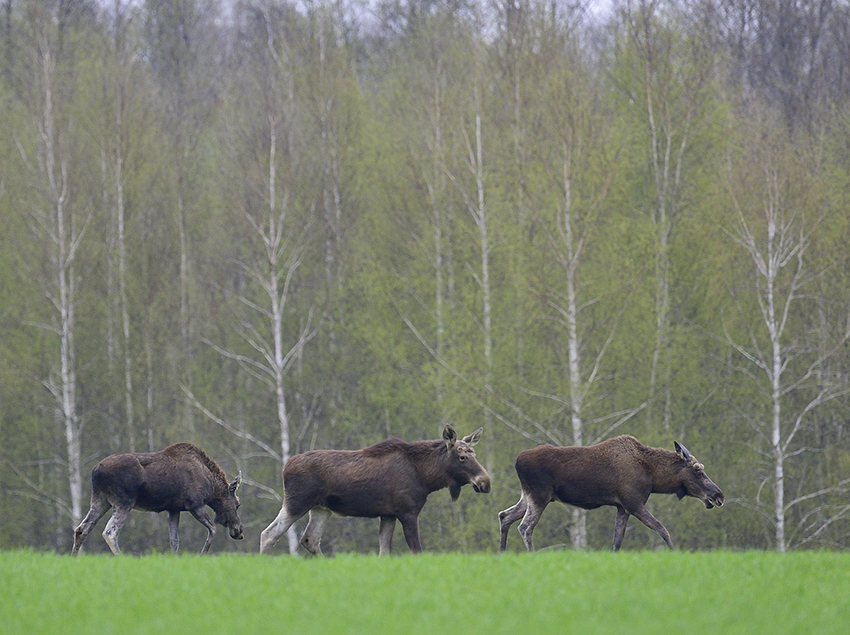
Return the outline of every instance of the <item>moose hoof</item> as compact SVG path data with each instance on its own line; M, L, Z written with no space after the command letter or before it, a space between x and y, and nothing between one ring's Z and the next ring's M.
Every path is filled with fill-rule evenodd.
M306 550L311 554L316 555L319 551L319 543L314 544L310 539L305 537L299 541L302 547Z

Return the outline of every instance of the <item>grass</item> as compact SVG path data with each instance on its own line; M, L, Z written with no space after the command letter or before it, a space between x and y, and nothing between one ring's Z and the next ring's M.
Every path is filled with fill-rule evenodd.
M754 552L664 552L578 553L562 551L531 554L432 554L386 558L346 555L329 560L236 555L115 557L90 555L79 558L32 552L0 552L0 633L52 634L96 633L137 634L173 632L236 633L449 633L651 633L678 632L716 634L845 633L850 612L850 554L822 552L781 554Z

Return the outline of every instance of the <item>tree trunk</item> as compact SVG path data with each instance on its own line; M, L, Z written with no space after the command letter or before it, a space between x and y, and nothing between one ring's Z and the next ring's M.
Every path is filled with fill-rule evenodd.
M474 220L479 232L479 240L481 276L478 280L482 295L482 318L485 396L489 394L492 389L493 358L492 351L492 314L490 276L490 252L489 221L485 198L485 175L481 117L480 88L475 85L475 137L474 148L470 148L470 164L475 178L476 196L472 211ZM487 468L492 470L494 466L494 453L492 444L488 444L486 458ZM484 427L490 429L492 417L489 408L484 411Z
M810 233L804 222L805 217L792 207L798 203L793 198L786 200L788 179L799 180L802 170L781 170L776 167L771 152L764 158L759 157L756 169L766 185L761 200L753 203L760 227L752 229L742 209L738 209L738 227L732 238L745 248L752 260L756 278L755 289L759 318L764 326L770 347L759 348L752 328L749 333L753 344L749 349L734 342L727 332L727 339L734 348L764 375L770 388L764 389L771 414L766 422L759 422L760 431L770 446L773 491L772 518L776 551L784 552L790 547L786 527L787 513L796 505L842 489L846 482L807 491L806 483L795 484L795 490L801 493L790 502L786 501L785 462L790 457L800 454L804 449L789 450L803 426L807 414L826 402L846 394L850 391L844 382L825 380L821 370L834 353L844 346L850 334L846 332L831 351L825 348L820 331L811 347L806 340L808 332L795 334L789 344L783 344L789 324L793 318L792 305L807 298L800 288L817 277L805 274L803 257L808 245ZM791 363L806 348L814 352L814 357L806 361L802 375L790 380L785 377L794 367ZM802 400L805 405L789 416L781 400L788 394L795 394L795 400ZM811 378L816 378L817 395L809 399L805 397L805 391L812 388ZM744 178L742 186L751 190L751 185Z
M183 368L181 372L186 386L191 390L192 386L191 357L189 283L190 274L189 267L189 242L186 219L186 214L183 190L182 166L178 165L177 192L177 216L180 250L179 284L180 288L180 319L182 360ZM184 410L184 425L190 440L195 443L195 436L194 413L190 403L186 403Z
M43 103L40 118L41 137L44 147L42 170L47 183L51 219L47 223L50 241L55 245L50 265L55 291L48 290L47 294L58 314L60 385L56 387L51 381L49 387L56 400L63 424L67 455L71 519L75 527L82 519L82 431L77 409L76 364L74 340L76 289L74 265L79 241L83 236L77 234L72 214L68 208L69 180L67 163L56 154L59 147L53 88L56 68L52 45L48 37L42 34L38 41L38 55L40 59L40 78Z
M670 321L669 316L669 274L670 268L668 243L671 230L671 213L668 209L668 205L672 205L672 196L670 178L670 155L672 139L667 135L662 148L659 138L661 132L655 119L652 90L649 75L649 64L647 60L647 74L646 83L648 120L651 134L651 149L656 190L656 212L654 218L656 233L655 291L656 335L650 373L650 404L654 400L658 389L659 377L661 381L662 415L662 423L665 431L669 431L670 403L670 380L671 374L669 344ZM648 416L651 426L653 407L649 406Z
M278 261L282 253L283 233L282 220L283 214L279 215L282 223L278 224L278 217L276 193L276 134L274 117L270 119L269 176L269 223L267 245L267 253L269 265L269 291L271 303L271 310L273 345L273 371L275 383L276 406L281 439L281 453L283 467L291 456L290 426L286 403L284 380L283 320L286 288L281 296L279 285ZM287 530L288 547L291 554L297 553L299 544L294 524Z
M776 549L782 553L786 551L785 522L784 460L785 454L782 443L781 418L781 380L783 371L781 337L781 326L777 321L775 301L777 275L780 264L774 249L777 228L774 215L775 209L769 204L767 244L767 258L765 275L766 299L764 316L771 342L771 366L768 374L771 381L771 396L772 408L771 437L772 453L774 464L774 516Z
M444 306L445 287L444 274L444 226L443 195L445 188L445 179L442 168L443 156L443 136L442 97L441 84L443 72L442 65L438 59L434 77L433 102L432 173L428 185L429 200L431 208L433 227L433 267L435 279L435 289L434 293L436 342L435 349L439 358L443 357L445 345L445 329ZM440 410L443 425L449 421L444 401L445 379L445 369L440 364L437 368L436 397Z
M566 320L567 324L570 398L573 446L583 446L583 424L582 417L583 395L583 385L581 375L581 357L578 330L578 310L576 288L577 269L580 256L576 247L574 237L574 222L572 206L572 178L569 149L564 147L564 187L563 236L565 251L565 273L567 292ZM572 517L571 538L574 550L585 549L587 545L586 522L586 510L574 507L571 511Z
M490 257L489 220L485 205L485 192L480 103L476 98L475 129L475 150L474 167L477 197L476 201L475 218L479 231L481 262L481 277L480 284L483 296L482 305L482 318L484 341L484 356L486 372L485 379L488 387L491 381L493 364L492 353L492 343L490 269Z
M114 162L114 168L115 210L117 219L118 277L119 295L123 338L125 419L127 432L129 452L136 452L133 401L132 356L131 345L130 314L127 290L126 242L125 219L124 182L124 164L122 134L122 98L115 105L116 129L117 141Z

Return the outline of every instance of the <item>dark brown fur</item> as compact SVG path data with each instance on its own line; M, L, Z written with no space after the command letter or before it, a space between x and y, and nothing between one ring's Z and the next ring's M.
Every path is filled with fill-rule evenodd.
M459 441L451 426L445 426L442 439L409 443L396 439L389 439L357 451L317 450L293 456L284 466L284 502L278 516L261 534L260 552L266 553L295 522L309 512L309 521L300 541L303 547L314 554L321 554L321 538L326 520L333 513L346 516L380 518L380 554L389 553L396 519L401 523L408 546L413 553L421 550L418 529L418 517L430 493L448 487L453 499L457 499L463 485L470 483L477 492L490 492L490 477L476 459L472 447L478 441L481 429Z
M171 549L176 553L179 547L178 528L180 511L187 511L208 529L208 535L201 554L208 550L215 532L215 523L226 526L234 539L243 539L243 529L237 513L239 502L236 492L241 477L228 484L224 471L200 449L188 443L177 443L159 452L114 454L104 459L92 470L92 489L90 510L75 531L72 554L76 555L88 535L103 515L113 506L114 511L102 534L113 553L120 553L117 537L130 511L134 509L157 512L167 511ZM216 513L214 522L210 518L205 509L208 504Z
M708 509L724 504L723 493L707 476L702 465L679 443L675 444L676 452L645 446L633 437L624 435L588 447L558 447L545 445L522 451L515 462L523 494L517 504L499 514L501 534L500 549L505 551L509 527L522 517L519 529L528 550L532 550L532 533L545 507L554 500L586 509L609 505L617 507L613 546L615 552L620 548L629 516L633 515L659 534L671 549L672 545L668 532L645 506L651 493L676 494L679 499L688 496L699 498Z

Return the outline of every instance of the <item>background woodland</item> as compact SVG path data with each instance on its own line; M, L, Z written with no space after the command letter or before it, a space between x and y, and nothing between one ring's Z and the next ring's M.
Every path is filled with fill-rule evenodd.
M199 444L231 475L242 470L243 543L219 533L212 550L256 551L258 535L280 509L282 463L292 454L316 448L355 449L393 435L408 440L436 438L447 421L463 435L485 426L477 454L494 479L491 495L434 493L421 517L423 545L434 552L496 550L499 513L520 494L513 464L517 452L540 443L591 444L622 432L670 450L675 439L687 446L726 494L727 506L707 513L697 501L655 496L649 503L681 549L850 548L850 4L845 0L616 0L601 14L582 2L531 0L314 0L3 0L0 6L0 490L0 547L69 551L74 527L88 508L90 469L111 452L156 450L179 440ZM535 533L537 546L609 548L614 509L583 513L552 505ZM324 536L328 551L377 551L378 520L334 519ZM168 550L165 518L136 511L121 537L126 550ZM633 521L625 548L659 548L658 536ZM201 525L184 520L184 550L204 540ZM107 550L95 535L86 550Z

